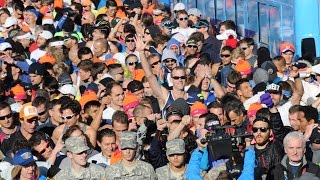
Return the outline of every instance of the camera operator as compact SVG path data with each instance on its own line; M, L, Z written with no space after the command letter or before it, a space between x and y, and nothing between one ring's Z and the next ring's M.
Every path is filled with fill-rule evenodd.
M240 100L236 99L232 99L232 100L225 103L224 106L225 111L227 119L232 123L230 124L236 126L236 127L233 131L233 133L231 130L231 135L246 134L244 133L248 132L249 125L249 121L246 115L245 110L245 109L242 102Z

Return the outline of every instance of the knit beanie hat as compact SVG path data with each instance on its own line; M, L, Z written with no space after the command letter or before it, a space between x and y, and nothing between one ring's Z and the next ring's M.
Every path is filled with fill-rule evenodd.
M200 115L207 113L208 111L207 112L207 107L202 103L198 101L196 101L191 107L191 114L190 112L191 117L194 117L195 115L202 114Z
M256 103L252 103L249 107L249 109L247 111L247 115L250 117L256 115L257 111L263 108L264 107L260 104L262 103L257 102Z
M95 101L99 98L97 98L97 95L94 91L90 90L88 90L84 92L79 102L82 108L84 107L87 102L91 101Z
M27 99L27 95L23 87L19 84L17 84L17 85L11 88L11 91L13 95L14 100L17 100L15 101L20 100Z
M238 43L237 39L234 38L234 36L230 35L226 41L225 45L226 43L226 46L231 46L229 47L236 48L237 47L237 43Z
M252 71L252 70L249 62L245 60L241 60L236 64L235 69L236 71L240 72L241 75L247 75L253 72Z
M139 101L137 97L135 95L131 94L127 94L124 99L123 102L123 110L126 111L139 105Z

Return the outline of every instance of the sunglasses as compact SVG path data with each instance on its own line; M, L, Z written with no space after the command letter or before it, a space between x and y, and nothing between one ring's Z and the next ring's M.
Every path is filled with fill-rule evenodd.
M179 80L180 79L185 80L186 78L186 76L173 76L172 78L175 80Z
M154 67L160 63L160 61L159 61L152 63L151 66L152 68L156 68Z
M43 112L37 114L40 116L44 115L47 111L48 110L44 110Z
M166 62L165 63L173 62L174 63L177 61L173 59L168 59L164 61Z
M198 48L198 46L194 45L189 45L186 47L191 48Z
M240 49L245 50L249 47L243 47Z
M128 62L127 64L130 66L137 65L138 63L138 61L134 62Z
M12 113L9 113L9 114L5 116L2 116L1 115L0 120L3 120L8 119L12 117Z
M253 133L257 133L260 129L260 132L264 133L268 131L270 129L266 127L256 128L258 127L253 127L252 129Z
M134 39L129 39L127 40L125 41L127 42L135 42Z
M38 153L42 155L43 154L46 152L47 148L49 148L49 142L46 141L46 145L44 149L39 152Z
M230 54L221 54L220 57L223 58L227 58L231 56Z
M78 153L74 153L77 155L81 155L85 153L86 154L88 154L88 151L86 149L85 151Z
M65 119L64 120L66 119L69 120L75 116L75 114L71 114L73 115L65 116L61 116L61 119Z
M188 17L184 17L186 18L179 18L180 21L184 21L188 20Z
M38 118L36 116L35 118L27 119L26 122L29 122L27 123L32 124L33 122L37 123L38 122Z

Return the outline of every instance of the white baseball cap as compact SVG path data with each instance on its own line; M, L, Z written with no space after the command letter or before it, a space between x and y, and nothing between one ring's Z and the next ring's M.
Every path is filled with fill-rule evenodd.
M11 44L7 42L4 42L0 44L0 51L3 51L7 49L12 49L12 48Z
M217 39L220 40L227 40L231 34L236 40L237 36L237 35L235 31L230 29L223 32L223 33L216 36Z
M43 31L38 35L47 40L53 38L53 34L49 31L43 30L45 31Z
M185 10L186 8L184 4L180 2L181 3L177 3L174 7L174 11L176 11Z
M8 17L3 25L3 27L7 28L13 26L14 25L18 25L18 22L16 18L12 17Z
M76 89L73 85L69 84L66 84L64 85L59 88L59 92L64 95L71 95L76 96Z
M187 11L188 15L193 15L197 17L201 17L202 14L200 10L196 8L192 8Z

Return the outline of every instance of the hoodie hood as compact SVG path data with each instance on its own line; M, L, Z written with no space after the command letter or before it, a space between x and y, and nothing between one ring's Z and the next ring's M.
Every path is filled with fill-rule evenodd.
M168 42L166 48L169 49L170 49L171 46L175 46L178 47L178 55L177 56L181 55L181 50L180 45L181 45L179 41L174 38L171 38Z

